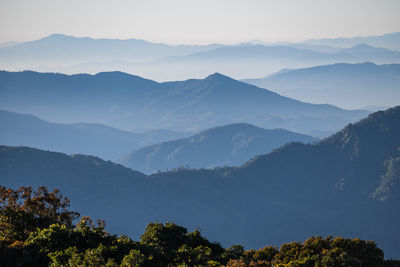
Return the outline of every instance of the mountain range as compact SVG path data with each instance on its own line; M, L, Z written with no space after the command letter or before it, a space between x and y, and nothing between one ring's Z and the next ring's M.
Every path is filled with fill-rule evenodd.
M146 173L153 173L160 170L172 169L181 167L200 168L208 168L222 166L238 166L244 163L256 155L267 153L289 142L312 142L318 140L309 136L296 133L281 129L276 129L270 130L259 128L249 124L243 123L215 127L207 130L193 136L187 137L182 139L164 142L144 147L134 151L119 161L126 167Z
M149 221L173 221L190 229L199 227L204 235L212 240L221 240L224 246L240 243L249 248L257 248L267 243L276 245L314 235L354 237L376 241L385 252L387 258L400 256L397 247L400 231L398 225L400 218L398 211L400 196L400 106L374 113L357 123L347 125L344 129L329 137L314 144L290 143L265 155L259 156L239 167L229 167L206 170L181 169L147 176L122 166L96 157L49 152L25 147L0 146L0 180L2 185L15 187L45 185L50 188L57 188L74 200L71 204L72 208L92 217L106 219L109 231L129 234L135 239Z
M400 102L400 64L393 64L377 65L370 62L354 64L337 63L337 64L298 69L286 69L259 79L247 79L242 81L264 88L268 89L283 95L303 101L314 103L327 103L346 108L363 108L374 105L379 106L397 106Z
M138 61L152 60L160 57L182 55L205 51L218 47L219 45L179 45L175 46L159 43L154 43L139 39L128 39L124 40L116 39L95 39L88 37L77 37L60 34L53 34L37 40L27 42L19 43L8 42L1 46L0 53L0 57L3 64L7 63L12 65L25 64L28 66L76 64L91 61L121 60Z
M40 73L28 71L20 72L12 72L0 71L0 109L34 115L48 121L68 123L78 122L89 122L109 125L120 129L133 130L137 128L183 130L197 131L221 125L242 122L246 122L262 128L282 128L307 134L315 130L324 131L334 131L364 116L369 112L361 110L345 110L329 105L318 105L301 102L255 86L238 81L218 73L213 74L203 79L193 79L182 81L160 83L150 80L120 72L110 72L93 75L84 74L68 75L53 73Z
M363 43L367 44L371 46L380 47L389 49L394 50L400 50L400 32L391 33L377 36L358 37L344 38L317 39L311 39L304 42L302 44L311 45L324 46L345 47L351 47Z
M256 155L268 152L288 142L297 141L308 142L317 141L315 138L281 129L269 130L259 128L249 124L242 123L216 127L191 136L191 132L178 132L160 129L141 132L133 132L121 130L101 124L83 123L64 124L47 122L31 115L22 114L0 110L0 124L2 128L0 135L0 141L1 145L18 146L27 146L44 150L55 151L70 154L83 154L96 156L106 160L116 161L122 158L119 162L133 169L147 173L189 165L196 168L219 166L238 166Z
M145 64L140 64L145 68L152 68L156 71L168 68L173 75L175 70L182 70L179 77L184 77L189 74L194 75L198 74L203 75L210 72L221 72L236 78L253 77L256 75L275 72L283 68L292 68L307 67L325 64L331 64L339 62L348 63L356 63L370 61L378 64L391 63L400 63L400 52L382 48L377 48L364 44L359 44L349 48L345 48L333 53L321 52L306 48L302 48L286 45L252 45L245 44L238 46L223 46L207 51L181 56L173 56L156 60ZM88 65L84 64L79 66L79 71L84 71L87 66L91 73L106 70L102 68L101 63ZM136 71L137 67L128 64L126 67L127 72ZM152 74L146 74L146 76L155 77L156 73ZM121 64L118 69L125 69L124 64ZM71 68L66 72L73 72L75 68Z
M0 68L13 71L18 70L54 71L71 74L78 73L94 73L117 70L154 79L159 81L188 79L194 77L199 78L213 72L221 72L236 78L256 77L275 72L283 68L300 68L340 62L347 63L357 63L369 61L379 64L400 63L400 52L395 50L400 46L397 32L394 37L382 36L374 37L377 42L370 42L371 38L354 39L351 46L328 46L322 41L310 41L296 44L286 43L266 44L258 42L247 42L234 45L213 44L209 45L179 45L175 46L136 39L121 40L117 39L95 39L87 37L77 37L58 34L54 34L38 40L21 43L9 43L0 48ZM393 50L381 45L386 43L390 39L389 46ZM370 43L379 45L374 48Z
M0 123L1 127L0 136L0 143L3 145L26 146L47 150L61 152L69 154L83 154L94 155L107 160L116 160L138 148L148 145L184 137L191 133L177 132L160 129L142 132L131 132L121 130L101 124L85 123L63 124L44 121L31 115L22 114L0 110Z
M209 50L181 56L170 56L144 62L137 62L126 60L120 60L92 61L70 65L63 67L52 66L48 67L43 66L32 68L41 71L57 71L65 73L94 73L107 71L118 70L164 81L174 79L186 79L192 77L201 77L206 75L211 72L221 72L233 77L238 78L253 77L275 72L283 68L293 68L308 67L325 64L331 64L339 62L354 63L369 61L379 64L394 63L400 63L400 52L382 48L377 48L362 44L349 48L345 48L333 53L331 52L321 52L306 48L301 48L291 45L262 45L243 44L235 46L222 46Z

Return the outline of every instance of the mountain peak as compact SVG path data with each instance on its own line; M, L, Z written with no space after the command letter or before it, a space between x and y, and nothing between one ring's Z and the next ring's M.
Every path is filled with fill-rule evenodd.
M363 43L353 46L353 48L365 48L363 49L370 48L374 48L374 47L365 43Z
M386 50L388 49L374 47L370 45L363 43L359 44L358 44L349 48L344 49L341 51L350 52L364 52L375 51L379 49L379 50L383 49Z
M231 78L230 77L217 72L214 73L206 77L205 80L210 80L214 81L221 80L235 80Z
M73 38L73 36L70 36L58 33L55 33L43 38L44 39L62 39L69 38Z
M60 41L77 40L92 40L92 38L88 37L78 37L70 35L61 34L59 33L55 33L41 39L37 40L38 41L43 40Z

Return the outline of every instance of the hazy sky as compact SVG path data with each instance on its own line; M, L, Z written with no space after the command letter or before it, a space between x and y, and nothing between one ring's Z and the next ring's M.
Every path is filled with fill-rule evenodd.
M235 0L0 0L0 42L13 40L22 41L37 39L53 33L62 33L67 35L113 38L139 38L158 42L175 43L234 43L254 39L260 39L268 42L275 41L299 41L311 38L366 36L400 31L400 0Z

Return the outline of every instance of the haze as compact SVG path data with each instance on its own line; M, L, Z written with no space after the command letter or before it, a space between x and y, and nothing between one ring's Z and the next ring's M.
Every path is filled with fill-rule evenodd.
M68 0L0 0L0 42L15 41L25 41L38 39L53 33L60 33L77 36L90 36L96 38L140 38L151 41L174 44L234 43L256 39L268 42L285 41L301 41L311 38L325 38L378 35L398 31L400 27L398 16L400 2L396 0L374 0L336 1L306 0L302 1L292 0L267 1L259 0L248 1L230 0L205 0L199 1L177 0L167 1L157 0L135 1L121 0L112 1L102 0Z

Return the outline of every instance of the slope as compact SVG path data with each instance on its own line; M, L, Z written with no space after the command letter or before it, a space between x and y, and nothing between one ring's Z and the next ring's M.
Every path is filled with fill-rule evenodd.
M399 104L400 96L400 65L398 64L377 65L369 62L357 64L346 64L344 63L283 71L260 79L248 79L243 81L260 87L269 89L286 96L313 103L330 103L341 107L350 108L362 108L368 106L394 106Z
M219 166L239 166L254 156L267 153L284 144L290 142L311 142L317 140L311 137L281 129L268 130L256 127L252 125L243 123L238 123L212 128L190 137L173 141L165 142L141 148L133 152L120 160L122 164L133 169L146 173L153 173L159 170L172 169L184 166L188 166L192 168L207 168Z
M61 152L69 154L85 154L94 155L109 160L116 160L136 149L148 145L174 139L180 138L186 136L186 133L164 131L160 134L155 131L150 131L138 133L120 130L115 128L100 124L81 123L67 124L51 123L30 115L21 114L0 110L0 123L1 127L0 136L0 144L4 145L21 146L27 146L41 149Z

